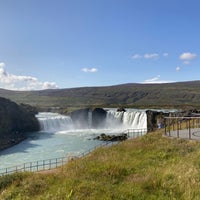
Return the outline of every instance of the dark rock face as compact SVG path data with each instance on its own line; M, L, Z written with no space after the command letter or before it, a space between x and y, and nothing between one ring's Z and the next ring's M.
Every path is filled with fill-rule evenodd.
M39 114L38 113L38 109L37 108L27 104L20 104L21 108L22 107L28 112L33 115Z
M34 131L38 131L39 129L39 124L35 116L34 112L28 112L26 108L15 103L9 100L4 98L0 98L0 144L0 149L2 149L15 144L25 139L25 135L22 133Z
M164 117L169 116L169 113L160 112L149 110L146 111L147 115L147 128L148 132L151 131L152 131L158 128L163 128L164 126Z
M93 138L95 139L103 141L123 141L127 139L128 139L128 138L127 134L113 135L107 135L103 133L104 134L100 134L102 135L95 137L97 138Z
M107 113L104 109L100 108L96 108L93 110L92 110L88 108L83 108L85 109L80 109L72 112L71 111L70 116L76 128L92 128L90 127L96 128L104 126Z
M95 128L103 127L105 124L106 117L107 113L104 109L100 108L95 108L92 112L92 126Z
M86 109L82 109L71 112L70 116L76 128L87 128L89 124L88 123L88 113L90 109L88 108L84 108Z
M123 108L121 107L116 110L119 112L123 112L127 111Z

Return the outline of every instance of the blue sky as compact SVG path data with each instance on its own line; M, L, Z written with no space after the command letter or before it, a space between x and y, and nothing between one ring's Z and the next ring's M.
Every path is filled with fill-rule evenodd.
M200 0L155 0L0 0L0 88L20 90L33 90L53 88L67 88L87 86L106 86L127 83L153 83L174 82L195 80L199 80L200 52L200 30L199 26L200 12Z

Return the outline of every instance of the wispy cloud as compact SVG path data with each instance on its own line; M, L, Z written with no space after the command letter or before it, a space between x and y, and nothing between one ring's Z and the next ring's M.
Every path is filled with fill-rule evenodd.
M99 70L96 68L82 68L82 71L88 73L88 72L91 73L97 72Z
M184 54L183 52L180 56L180 59L183 60L192 60L196 58L198 56L194 53L186 52Z
M188 52L186 52L182 53L179 57L180 60L182 60L184 64L189 64L191 60L194 60L197 56L197 54Z
M163 54L164 57L168 57L170 55L167 53L163 53Z
M152 53L154 54L144 54L144 58L147 59L158 59L159 55L156 53Z
M0 87L5 89L16 90L36 90L49 89L53 89L58 88L57 84L54 82L47 82L49 81L44 82L40 81L36 78L31 76L24 76L12 74L8 73L5 68L5 63L1 62L0 65Z
M158 75L157 76L146 80L143 82L141 82L145 84L149 83L147 84L160 83L168 83L173 81L160 80L162 79L160 79L161 77L162 76Z
M144 56L142 56L138 54L134 54L133 56L132 54L132 59L139 59L143 57Z
M168 57L168 53L164 53L160 55L157 53L146 53L142 55L137 53L138 54L134 54L130 57L133 59L150 59L155 60L162 56L164 57Z
M180 71L181 69L181 67L177 66L176 69L176 71Z

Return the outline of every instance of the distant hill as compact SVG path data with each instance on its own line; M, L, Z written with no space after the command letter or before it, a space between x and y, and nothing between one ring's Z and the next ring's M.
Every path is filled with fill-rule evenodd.
M200 81L192 81L188 82L167 83L161 84L141 84L131 83L119 85L99 87L85 87L65 89L56 89L36 91L12 91L8 90L0 89L0 96L10 99L18 103L24 103L39 107L60 107L64 108L71 107L100 106L115 106L138 107L166 107L187 106L191 106L200 107Z

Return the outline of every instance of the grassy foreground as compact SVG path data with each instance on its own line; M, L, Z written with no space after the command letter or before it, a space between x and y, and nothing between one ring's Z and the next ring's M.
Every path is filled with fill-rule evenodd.
M21 173L5 176L0 178L0 200L9 200L13 199L22 200L32 199L37 200L110 200L130 200L134 199L139 200L169 200L176 199L181 200L200 199L200 142L196 141L191 141L180 139L170 139L162 136L163 129L140 138L126 141L111 147L99 148L89 155L83 158L70 161L67 165L50 173Z

